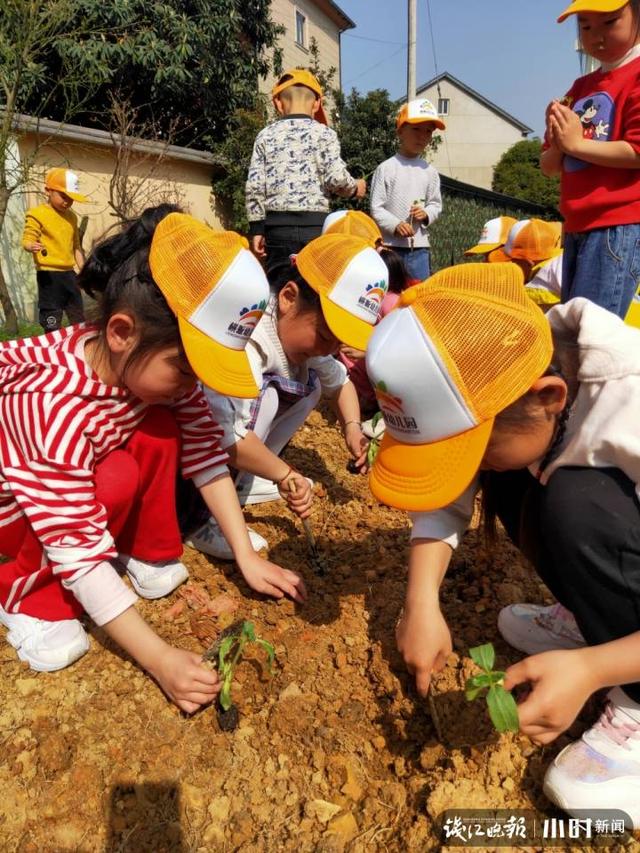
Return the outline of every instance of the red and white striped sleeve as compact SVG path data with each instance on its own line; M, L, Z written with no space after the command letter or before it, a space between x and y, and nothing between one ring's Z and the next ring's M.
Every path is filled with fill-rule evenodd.
M181 432L182 443L181 456L182 475L186 478L193 478L196 485L201 485L222 474L228 473L228 454L221 447L223 431L213 418L207 401L201 389L198 385L193 391L176 401L171 407Z

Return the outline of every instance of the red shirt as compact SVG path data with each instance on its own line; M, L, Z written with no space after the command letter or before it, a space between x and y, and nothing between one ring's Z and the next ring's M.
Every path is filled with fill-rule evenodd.
M621 224L640 223L640 169L604 167L584 162L565 155L562 166L560 208L565 220L565 230L571 232L579 232ZM623 140L630 144L636 152L640 154L640 57L620 67L607 71L600 69L576 80L563 101L580 116L585 138L603 142Z

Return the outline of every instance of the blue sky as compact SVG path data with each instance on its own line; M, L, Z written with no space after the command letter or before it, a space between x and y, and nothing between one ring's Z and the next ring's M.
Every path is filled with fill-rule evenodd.
M419 85L436 75L429 23L428 8L431 12L438 74L447 71L531 127L539 135L543 133L545 107L552 98L561 96L580 73L578 57L574 49L576 29L573 17L559 25L555 20L570 0L427 0L417 0L417 81ZM375 88L386 88L393 97L402 97L406 91L407 0L337 0L338 4L358 26L344 33L342 39L342 86L348 92L354 87L363 93Z

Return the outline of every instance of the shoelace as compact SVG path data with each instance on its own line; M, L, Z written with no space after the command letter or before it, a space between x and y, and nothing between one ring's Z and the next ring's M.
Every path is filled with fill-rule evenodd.
M625 717L628 722L622 722L620 718L620 713L616 714L620 709L615 708L610 701L594 726L595 730L604 735L618 745L630 750L631 746L627 743L630 738L640 739L640 722L636 722L625 714Z

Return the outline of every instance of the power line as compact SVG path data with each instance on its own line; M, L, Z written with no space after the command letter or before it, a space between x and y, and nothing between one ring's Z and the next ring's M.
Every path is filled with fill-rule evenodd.
M433 25L430 4L430 0L426 0L427 13L432 49L432 50L436 80L439 76L439 72L438 67ZM443 137L442 136L449 172L449 174L453 177L449 150L447 142L446 131ZM442 101L442 96L439 79L436 86L439 101Z
M389 56L369 67L365 69L357 75L344 83L342 88L346 88L350 84L359 79L366 74L371 71L390 60L407 49L407 45L403 44L400 48Z
M345 38L349 38L367 41L379 43L383 44L400 45L406 44L403 42L384 40L369 37L357 36L346 33L341 37Z

